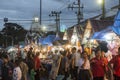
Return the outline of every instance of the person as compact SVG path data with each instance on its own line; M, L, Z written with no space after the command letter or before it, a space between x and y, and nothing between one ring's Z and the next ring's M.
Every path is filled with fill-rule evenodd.
M25 61L27 54L27 50L25 49L21 49L21 55L22 59L24 59Z
M36 73L35 76L35 80L39 80L40 79L40 75L39 71L40 73L41 64L39 56L40 54L41 53L37 52L35 57L34 60L34 68Z
M19 65L22 72L22 80L27 80L28 68L27 64L21 59L20 60L20 65Z
M104 72L105 74L104 69L104 64L102 60L101 59L101 51L98 47L95 51L95 58L92 58L90 61L91 65L91 69L93 76L93 80L104 80Z
M86 47L85 50L87 53L89 60L90 58L91 53L92 55L92 49L90 47Z
M105 74L104 79L107 79L111 77L110 76L108 69L109 70L108 64L108 60L106 56L105 57L105 52L103 50L101 53L101 60L103 61ZM109 79L109 80L110 80L111 79Z
M66 49L63 53L63 57L61 58L60 69L59 69L62 75L64 75L64 78L61 80L67 80L67 79L69 76L69 61L67 55L68 57L68 53Z
M36 73L34 69L34 68L33 66L30 72L30 80L35 80L35 77Z
M34 65L34 56L33 55L29 55L28 57L27 55L27 59L26 62L28 66L28 71L30 75L30 72Z
M2 71L3 59L1 52L0 54L0 80L2 80Z
M9 60L8 54L7 56L6 53L3 57L3 64L1 69L2 71L2 80L9 80L7 79L12 80L13 69L13 65Z
M81 51L79 49L76 53L75 51L75 74L76 80L78 77L78 73L77 75L78 70L79 62L81 54Z
M79 66L78 71L79 73L78 80L90 80L91 79L90 68L90 63L88 59L88 56L86 51L85 51L81 53L83 54L82 55L79 61Z
M15 60L14 66L15 66L14 70L13 71L13 80L21 80L22 78L22 74L21 70L19 66L19 60Z
M61 57L62 57L58 50L55 50L55 55L54 53L52 60L53 58L52 69L51 67L50 77L52 80L56 80L58 74L61 61Z
M110 60L109 65L111 70L113 70L114 80L120 80L120 46L118 49L118 55L117 55ZM113 68L112 65L111 64L113 64Z
M107 57L108 63L112 58L112 51L111 53L109 49L105 55Z
M77 77L76 76L77 72L76 74L75 65L75 59L76 47L73 47L71 51L70 60L70 70L71 78L72 80L76 80Z

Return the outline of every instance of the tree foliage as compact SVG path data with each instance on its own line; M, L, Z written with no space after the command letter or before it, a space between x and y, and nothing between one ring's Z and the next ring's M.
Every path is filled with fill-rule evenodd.
M2 30L1 32L4 37L3 39L7 39L8 43L10 44L11 41L14 41L14 44L18 44L18 42L23 41L24 41L26 33L27 33L27 29L26 31L22 26L17 24L18 23L5 23L4 26L5 26Z

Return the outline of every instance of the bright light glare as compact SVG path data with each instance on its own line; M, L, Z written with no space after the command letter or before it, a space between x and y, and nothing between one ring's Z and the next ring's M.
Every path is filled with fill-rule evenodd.
M62 48L58 48L61 50L59 51L64 51L64 49Z
M67 45L66 48L71 48L71 45Z
M95 40L91 39L90 42L94 43L94 41Z
M98 4L102 4L103 2L103 0L98 0Z
M40 18L36 17L34 18L35 22L38 22L40 20L38 19Z
M42 30L45 31L47 30L47 27L46 26L42 26Z
M44 31L46 28L46 26L43 26Z
M106 34L106 36L105 34L103 38L105 38L107 40L112 40L112 35L110 34Z
M35 52L39 52L41 50L35 49Z
M45 47L43 50L44 52L47 51Z
M71 41L72 45L73 44L77 43L75 42L79 40L78 39L77 35L73 35Z

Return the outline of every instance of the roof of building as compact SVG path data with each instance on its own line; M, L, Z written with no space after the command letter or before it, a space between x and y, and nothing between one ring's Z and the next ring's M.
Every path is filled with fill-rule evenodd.
M113 21L103 20L90 20L90 22L95 33L96 32L100 31L108 27L109 26L113 25Z

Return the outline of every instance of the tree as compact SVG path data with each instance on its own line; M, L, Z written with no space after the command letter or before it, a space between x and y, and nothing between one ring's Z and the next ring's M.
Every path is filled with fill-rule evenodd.
M17 24L18 23L5 23L4 26L6 26L2 29L1 33L2 31L4 38L5 36L5 40L6 38L8 42L9 40L8 44L9 46L12 42L14 44L18 44L18 42L23 41L24 41L26 33L27 33L27 29L26 31L22 26Z

